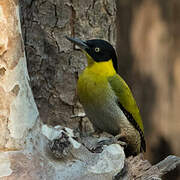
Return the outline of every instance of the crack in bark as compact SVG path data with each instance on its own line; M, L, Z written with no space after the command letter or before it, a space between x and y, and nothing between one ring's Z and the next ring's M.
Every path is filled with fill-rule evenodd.
M71 36L74 37L75 35L75 27L73 26L75 26L76 12L73 6L73 2L74 1L70 0L71 4L70 8L71 6L71 17L70 21L71 31ZM75 46L74 45L74 47L75 47Z
M88 12L91 8L91 4L90 4L85 12L85 16L88 20Z
M111 25L109 25L108 30L108 39L110 42L111 38Z
M29 7L31 8L33 4L35 1L36 0L31 0L30 4L29 2Z
M94 9L95 5L95 4L97 0L93 0L92 5L92 9Z
M107 14L107 15L112 16L114 15L110 13L106 5L105 1L103 1L103 7Z
M60 47L57 41L55 35L54 37L54 32L55 28L58 28L58 26L57 26L59 18L58 17L57 8L56 4L53 4L54 8L54 11L56 20L54 25L52 29L50 35L51 33L51 36L55 42L57 49L58 53L60 53Z
M39 4L39 8L40 7L48 1L45 1L47 0L43 1Z

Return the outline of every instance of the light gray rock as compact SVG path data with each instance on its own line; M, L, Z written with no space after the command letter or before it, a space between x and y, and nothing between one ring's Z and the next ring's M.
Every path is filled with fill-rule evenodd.
M59 159L59 162L51 162L51 165L55 167L56 173L60 175L62 180L67 179L71 180L76 179L89 179L93 178L102 179L107 179L107 175L111 179L116 174L121 171L124 166L125 156L124 152L122 147L116 144L109 145L104 147L102 153L93 153L89 151L86 147L75 140L75 136L72 130L68 128L64 128L60 126L55 128L46 126L48 125L42 125L42 132L50 141L51 139L50 147L54 156ZM66 139L70 143L64 142L64 137L68 137ZM54 148L65 148L63 149L56 149ZM70 148L66 147L67 143ZM62 163L62 159L59 158L64 158ZM66 152L68 148L69 152ZM59 146L56 144L60 144ZM59 143L58 141L59 138ZM58 153L63 153L61 154Z

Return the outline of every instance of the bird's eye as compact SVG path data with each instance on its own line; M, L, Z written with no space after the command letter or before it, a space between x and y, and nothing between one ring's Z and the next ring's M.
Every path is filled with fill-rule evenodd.
M95 50L95 52L100 52L100 48L98 47L96 47Z

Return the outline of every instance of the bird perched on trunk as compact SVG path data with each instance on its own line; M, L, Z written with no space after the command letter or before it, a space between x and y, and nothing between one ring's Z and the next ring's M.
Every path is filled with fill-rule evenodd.
M145 152L146 148L143 125L138 107L135 100L132 95L131 91L126 83L117 73L117 58L116 53L114 49L111 44L106 41L99 39L94 39L85 41L75 38L71 38L66 36L67 39L77 45L82 49L86 56L88 65L80 76L78 80L77 89L78 96L87 116L90 120L95 128L95 129L109 133L117 137L119 141L124 141L127 145L125 149L126 156L132 155L136 155L143 151Z

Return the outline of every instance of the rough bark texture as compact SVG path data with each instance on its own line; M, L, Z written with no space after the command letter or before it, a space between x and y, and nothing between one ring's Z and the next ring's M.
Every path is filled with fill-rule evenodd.
M84 69L86 62L83 54L79 51L74 51L74 48L71 43L64 38L65 34L71 37L78 37L83 39L100 38L106 39L115 45L115 16L116 10L115 1L107 0L101 0L97 1L93 0L86 1L82 0L53 0L45 1L40 0L38 1L21 1L22 19L22 24L26 50L27 54L28 67L30 76L32 89L38 106L41 118L45 123L53 125L60 124L76 128L79 126L77 118L71 119L71 115L78 113L77 99L75 94L76 90L76 85L78 74Z
M31 90L29 86L29 77L27 72L26 61L24 53L24 47L21 35L21 28L19 16L19 7L16 1L8 0L2 0L0 3L0 75L0 132L0 150L15 150L24 148L29 132L35 124L38 117L38 113L32 94Z

